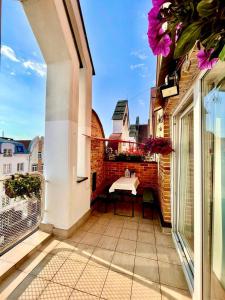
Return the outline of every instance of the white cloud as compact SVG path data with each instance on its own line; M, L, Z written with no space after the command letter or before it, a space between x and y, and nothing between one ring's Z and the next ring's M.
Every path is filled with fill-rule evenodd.
M2 45L1 48L1 54L11 60L15 62L20 62L20 61L17 57L15 51L11 48L5 45Z
M145 106L145 102L141 99L138 100L139 105L143 106L144 107Z
M149 57L143 52L141 51L133 51L132 50L131 55L136 57L141 60L145 60Z
M44 77L46 74L46 70L47 68L45 64L40 63L29 60L23 62L23 66L27 69L31 70L37 73L39 76Z
M142 62L141 64L138 64L130 65L130 69L133 70L143 68L145 66Z
M11 72L10 73L11 76L15 76L17 74L13 71Z

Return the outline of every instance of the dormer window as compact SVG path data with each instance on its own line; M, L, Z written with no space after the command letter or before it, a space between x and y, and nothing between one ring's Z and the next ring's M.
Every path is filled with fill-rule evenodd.
M24 153L24 149L23 146L16 146L17 153Z
M12 157L12 149L7 149L7 148L3 150L3 156L6 157Z

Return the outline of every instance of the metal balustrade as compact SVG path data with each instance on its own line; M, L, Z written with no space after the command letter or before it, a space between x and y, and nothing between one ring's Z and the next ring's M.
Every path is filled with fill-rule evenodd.
M34 196L31 198L26 197L24 198L19 197L13 198L9 198L5 193L4 182L10 177L0 180L0 256L16 244L38 228L41 222L43 213L44 186L44 177L38 173L34 174L33 172L32 176L38 176L41 180L41 192L40 190L41 197L39 198Z

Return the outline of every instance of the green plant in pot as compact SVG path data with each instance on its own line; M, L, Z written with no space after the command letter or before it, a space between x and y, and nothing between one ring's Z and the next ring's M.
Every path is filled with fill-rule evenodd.
M23 199L27 198L31 199L34 197L41 199L41 179L37 176L27 174L25 175L20 174L16 175L12 175L12 177L6 180L4 184L5 192L6 195L10 198L23 198Z

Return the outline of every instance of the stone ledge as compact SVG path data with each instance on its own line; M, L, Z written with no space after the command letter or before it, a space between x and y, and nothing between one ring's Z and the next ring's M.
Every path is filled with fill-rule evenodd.
M20 265L32 254L51 237L51 235L42 231L38 230L27 238L18 244L3 255L0 258L0 282L8 276L9 276L11 272L15 271L18 266Z

